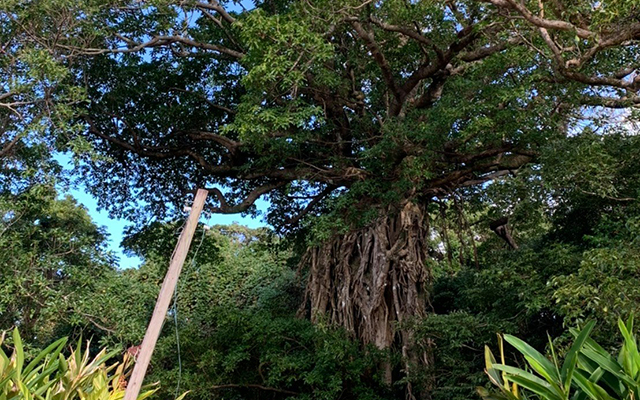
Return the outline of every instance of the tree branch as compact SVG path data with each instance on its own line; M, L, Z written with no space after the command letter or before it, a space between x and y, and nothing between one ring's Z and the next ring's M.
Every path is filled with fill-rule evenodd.
M413 39L424 45L431 47L438 56L439 59L444 58L444 54L442 50L435 45L430 39L424 36L414 29L390 24L384 22L380 20L373 16L370 17L371 22L378 26L382 29L387 31L400 33L403 35Z
M393 77L393 73L389 64L374 38L374 34L364 29L360 22L356 20L352 20L351 23L359 37L364 41L366 46L369 50L382 72L383 79L389 88L398 103L401 103L401 95L398 89L395 81Z
M84 116L85 121L89 124L89 132L107 141L132 152L139 155L160 160L182 157L186 156L191 158L195 161L207 172L213 175L221 176L225 176L237 174L237 170L232 167L224 165L213 165L207 162L203 156L188 148L170 147L164 148L143 146L139 144L135 145L123 140L107 135L100 131L92 120L86 116Z
M323 199L336 189L338 187L333 185L329 185L321 192L317 195L306 205L304 209L293 217L287 219L284 223L285 225L289 226L297 224L302 218L306 215Z
M75 51L85 55L94 55L138 52L146 48L153 48L167 46L174 43L180 43L188 46L205 50L209 50L230 56L237 59L244 58L244 53L225 47L207 43L199 42L192 39L181 36L168 36L160 35L154 37L147 42L139 43L120 36L120 39L125 40L130 47L124 48L107 49L99 48L80 48L72 46L57 44L57 47L67 50Z
M255 203L255 202L260 196L286 184L286 182L278 182L274 183L271 183L260 186L252 190L243 201L235 205L229 205L221 191L216 188L208 188L206 189L215 195L219 203L219 207L214 207L210 212L224 214L232 214L244 212Z
M587 39L595 36L594 32L578 27L571 23L564 21L547 19L537 16L529 11L523 3L515 0L482 0L492 4L499 8L505 8L514 10L529 22L538 27L552 30L571 31L575 32L580 38Z
M491 55L507 49L509 45L519 45L524 41L518 37L514 37L508 39L505 41L495 45L486 47L482 47L476 50L460 54L460 58L462 61L469 62L477 61L485 58Z
M584 97L579 100L581 104L591 106L599 106L609 108L619 109L632 107L636 107L640 106L640 96L631 96L629 97L625 96L620 98L608 97Z
M190 94L200 98L212 107L225 112L231 115L235 115L236 111L224 106L215 103L210 100L203 94L199 93L190 90L172 87L167 90L170 91L175 91Z
M199 8L210 10L217 12L227 23L233 24L237 20L230 15L218 1L214 0L209 0L209 3L198 2L194 5Z
M3 158L9 155L12 150L17 144L19 142L20 136L21 135L16 135L14 138L7 143L3 144L1 148L0 149L0 158Z
M219 144L228 149L231 153L235 153L241 146L241 143L224 136L210 132L204 131L190 131L186 133L192 138L196 140L205 140L212 141Z

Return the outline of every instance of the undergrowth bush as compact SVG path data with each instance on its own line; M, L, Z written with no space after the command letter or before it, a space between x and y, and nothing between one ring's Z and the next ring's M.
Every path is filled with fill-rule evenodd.
M525 369L505 364L503 341L499 341L501 363L498 363L488 347L485 351L486 361L486 372L490 380L499 390L489 391L484 388L478 388L479 394L486 400L522 400L535 398L543 400L634 400L640 397L640 353L636 336L633 333L633 316L626 323L618 319L618 325L623 341L619 353L614 355L590 338L595 322L591 321L581 330L570 330L575 338L572 345L567 352L562 363L558 360L557 351L550 342L551 358L546 357L525 342L511 335L504 335L504 340L513 346L526 360Z
M128 376L133 363L129 355L125 354L122 361L112 361L119 351L108 352L103 348L94 358L90 357L89 342L84 351L80 341L75 349L71 348L68 356L63 353L68 338L59 339L40 352L33 360L26 360L23 343L18 330L14 329L12 336L13 351L8 355L4 349L0 349L0 400L121 400L124 396ZM155 384L143 389L137 400L144 400L153 394L157 389ZM0 345L4 344L5 334L0 339Z

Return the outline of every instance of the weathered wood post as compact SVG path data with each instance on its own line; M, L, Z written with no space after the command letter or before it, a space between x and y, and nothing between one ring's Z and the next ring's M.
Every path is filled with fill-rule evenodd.
M138 396L164 321L182 268L191 244L208 192L202 189L198 189L187 222L179 238L166 275L160 290L156 304L137 357L133 371L125 392L124 400L136 400Z

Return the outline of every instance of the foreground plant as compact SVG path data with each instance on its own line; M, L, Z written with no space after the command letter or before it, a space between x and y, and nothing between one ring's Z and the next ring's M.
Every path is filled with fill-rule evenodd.
M75 349L71 349L69 356L65 357L62 352L67 342L67 338L59 339L43 350L25 366L25 353L19 332L16 328L13 332L13 353L9 356L0 348L0 400L8 399L69 400L75 399L90 400L119 400L123 398L132 361L127 353L121 362L110 361L119 351L108 352L104 348L94 357L90 359L89 342L83 352L80 342ZM152 395L158 388L147 388L139 395L138 400L142 400ZM4 341L4 334L0 340L0 346Z
M504 335L504 339L523 355L527 363L527 370L511 366L505 364L501 337L499 343L502 363L498 364L489 348L485 347L486 371L490 381L500 389L494 392L478 387L478 392L484 399L499 400L506 399L513 400L529 398L529 393L535 394L538 398L549 400L583 399L606 400L621 399L628 400L637 399L640 392L640 357L637 340L633 332L633 316L626 323L618 320L618 326L623 338L623 344L616 358L589 337L595 323L590 321L581 331L571 330L576 339L568 352L561 367L552 344L551 347L552 355L550 360L525 342L511 335Z

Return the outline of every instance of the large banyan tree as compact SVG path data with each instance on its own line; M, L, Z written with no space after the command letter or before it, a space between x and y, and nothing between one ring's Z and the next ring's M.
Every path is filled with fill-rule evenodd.
M465 198L481 192L494 180L506 179L539 162L542 154L553 154L553 144L580 133L574 122L601 109L630 109L639 104L640 6L629 0L578 1L560 0L271 0L256 3L208 0L95 0L82 3L55 1L49 11L62 33L39 38L61 55L88 96L77 117L86 127L85 138L95 149L82 165L91 189L113 212L135 217L152 214L162 218L179 208L196 187L211 190L209 211L220 213L255 212L257 199L268 199L267 220L283 231L312 226L320 227L301 261L309 276L303 312L314 320L341 325L366 344L401 349L406 359L405 374L414 365L429 364L429 343L418 346L402 323L429 315L430 258L439 255L433 243L438 228L430 218L448 203L463 208ZM505 220L490 227L515 248ZM38 38L40 26L27 27L33 38ZM388 370L385 377L390 380L399 372Z

